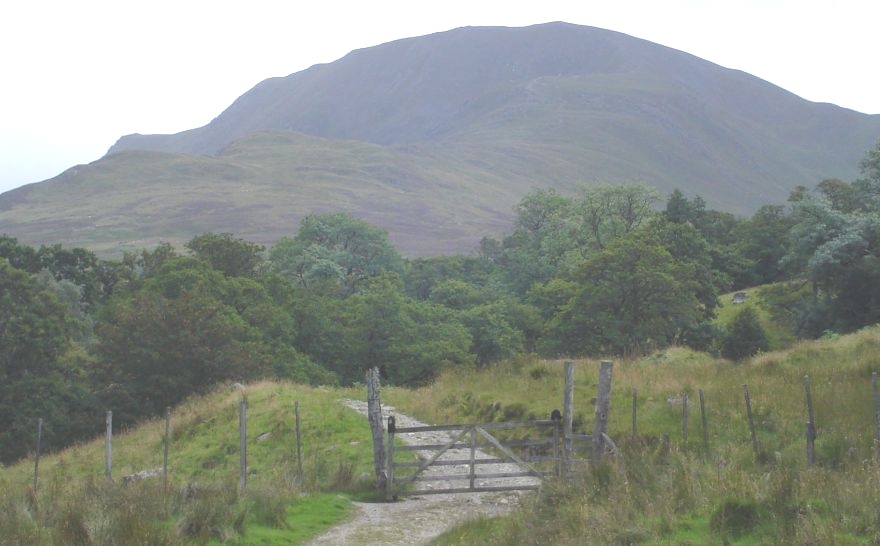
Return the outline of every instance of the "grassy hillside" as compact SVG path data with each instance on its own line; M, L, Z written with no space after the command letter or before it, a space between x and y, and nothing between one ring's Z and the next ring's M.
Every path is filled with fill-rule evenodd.
M668 433L673 438L681 436L680 395L688 392L692 403L697 403L699 390L703 389L709 409L710 443L727 449L749 438L742 400L742 384L749 384L755 411L763 417L758 429L762 452L769 456L779 456L787 463L796 464L802 459L804 410L802 379L808 373L812 379L817 415L823 430L820 452L841 448L844 437L854 451L847 456L870 458L872 432L870 372L880 370L880 328L876 327L834 340L802 342L786 350L767 353L739 365L682 348L672 348L635 361L620 361L615 366L610 429L614 438L630 435L632 388L638 389L639 433L656 438ZM554 408L562 408L562 362L523 358L504 365L483 370L444 373L434 385L418 390L389 390L386 398L424 419L435 422L502 419L505 411L545 419ZM595 397L598 361L576 361L575 420L589 433L592 429L592 408L589 401ZM693 411L689 447L700 449L698 405ZM843 454L829 451L827 457L837 457ZM750 457L748 445L743 457Z
M372 485L372 448L367 420L340 405L339 398L361 394L340 390L315 389L291 384L263 383L247 386L243 392L222 388L208 396L193 399L173 411L169 465L170 483L168 496L163 495L161 478L148 479L130 486L121 485L121 477L141 470L161 468L164 420L145 423L129 431L117 431L113 445L113 484L105 483L102 438L41 458L38 495L32 495L33 460L0 469L0 544L157 544L204 543L211 540L242 544L297 544L349 514L348 497L364 495ZM238 498L238 403L244 393L249 403L248 489L245 496ZM303 444L303 479L301 485L296 479L293 400L300 400Z
M722 327L728 327L737 314L748 308L753 309L757 315L760 324L767 336L770 350L780 350L789 348L797 342L797 337L794 332L798 306L812 298L811 288L808 282L800 280L757 286L724 294L719 297L719 305L714 323ZM744 302L733 304L733 296L738 292L745 292L747 296Z
M49 241L91 248L103 255L119 255L126 250L135 251L163 240L178 245L205 231L232 232L248 240L269 244L286 235L294 234L302 218L310 213L344 211L389 230L395 245L411 255L470 252L484 233L499 233L507 227L514 203L530 188L526 182L506 188L503 174L488 173L454 160L449 162L357 141L332 141L293 133L263 132L240 141L216 157L138 151L119 153L94 163L69 170L50 183L32 185L4 194L0 200L0 233L8 233L31 245ZM463 180L479 181L470 186Z
M510 517L467 524L441 540L440 544L876 544L880 537L880 464L874 459L871 372L880 371L880 326L830 340L801 343L736 364L676 347L637 360L615 362L609 432L621 447L622 455L564 483L549 483L540 494L527 498L522 511ZM222 389L175 409L171 455L171 495L164 499L158 479L125 488L103 482L103 441L88 442L42 459L39 495L29 495L32 460L0 470L0 535L17 544L67 544L76 542L169 544L216 541L246 544L290 543L345 517L347 501L336 494L364 495L370 483L371 451L367 420L338 405L340 397L364 398L361 390L310 388L287 384L263 383L246 387L250 409L250 475L247 496L237 499L237 405L242 393ZM416 390L384 388L383 400L428 422L475 422L542 417L562 405L562 362L523 357L490 368L448 370L432 385ZM161 465L161 423L156 420L117 436L114 446L114 476ZM575 386L575 430L591 432L597 377L597 360L576 361ZM804 406L803 375L810 374L818 430L816 466L807 467L804 453ZM303 414L305 481L298 487L292 478L292 401L301 401ZM752 451L741 385L748 383L757 431L758 453ZM698 398L700 389L705 393L710 453L704 455ZM682 440L681 393L691 397L689 439ZM638 392L638 436L631 437L632 388Z
M566 484L550 486L514 517L468 524L439 544L727 544L876 544L880 527L880 465L873 460L873 426L870 379L872 371L880 371L880 328L876 327L834 340L800 343L787 350L769 353L738 365L681 349L670 349L636 361L615 363L610 430L623 449L623 456ZM435 385L418 391L394 391L390 398L425 419L438 421L500 419L506 414L543 417L562 405L562 363L524 359L494 368L442 376ZM596 361L579 361L576 368L575 428L590 432L597 377ZM805 461L804 423L806 418L802 380L806 373L811 378L818 430L816 467L808 468ZM741 385L748 383L756 422L759 451L757 459L751 447ZM704 459L698 400L698 390L704 390L708 417L710 455ZM680 394L688 392L691 402L688 444L683 443ZM631 389L638 389L638 438L631 438ZM664 433L671 439L667 448L662 440Z

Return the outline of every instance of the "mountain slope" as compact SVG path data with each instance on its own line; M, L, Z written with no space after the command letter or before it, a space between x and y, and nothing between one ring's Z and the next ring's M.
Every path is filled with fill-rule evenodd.
M518 196L504 193L506 181L489 173L481 173L462 163L448 162L357 141L331 141L290 132L266 131L249 135L214 157L146 151L121 151L89 165L74 167L50 182L26 186L0 196L0 232L12 233L24 241L63 241L91 247L105 255L134 250L165 241L179 244L204 231L228 231L252 241L268 244L283 236L294 234L301 218L312 212L346 211L389 229L396 244L415 255L474 250L474 234L504 230L507 217L483 205L496 197L512 204ZM485 183L468 185L459 181L480 179Z
M157 239L184 240L199 230L232 231L266 243L294 230L299 219L310 211L345 210L385 227L407 254L471 251L481 236L504 230L512 216L511 208L529 188L551 186L571 192L581 183L643 181L667 192L676 187L701 195L714 207L745 214L768 202L781 202L796 184L812 185L825 177L854 178L858 161L880 134L880 116L869 116L827 104L811 103L751 75L721 67L688 54L615 32L560 23L520 28L464 28L358 50L333 63L259 83L207 126L173 135L130 135L120 139L104 159L46 182L0 196L0 228L32 243L54 240L116 249ZM70 205L69 198L83 195L75 188L94 188L110 203ZM160 204L152 215L128 214L147 196ZM114 215L113 229L89 227L88 216Z
M816 129L859 129L858 120L868 117L828 105L816 105L742 72L728 70L688 54L616 32L561 23L552 23L522 28L464 28L422 37L401 40L353 52L333 64L319 65L287 77L266 79L240 98L208 126L174 135L134 135L122 138L110 151L145 149L190 153L216 153L229 143L253 131L264 129L290 130L328 138L355 139L381 144L403 144L436 140L481 128L501 110L519 106L529 93L533 102L549 98L535 92L535 85L559 82L562 91L592 81L579 95L567 93L568 105L578 110L614 111L614 104L600 104L602 95L620 96L620 88L653 92L660 88L679 91L699 105L769 126L777 135L810 140ZM832 143L842 135L828 134L823 143ZM876 131L878 120L869 125Z

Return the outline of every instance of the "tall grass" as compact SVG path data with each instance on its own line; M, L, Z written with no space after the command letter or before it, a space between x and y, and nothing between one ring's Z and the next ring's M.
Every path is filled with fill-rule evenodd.
M873 457L870 375L880 369L880 327L833 339L802 343L737 364L676 347L636 360L615 362L609 428L623 455L563 483L550 483L538 494L526 499L524 509L514 517L470 523L443 540L450 544L638 544L871 544L880 543L880 471ZM274 383L257 383L240 392L221 389L174 409L168 494L158 478L122 487L118 476L161 466L163 422L151 421L114 437L114 483L103 478L103 442L100 438L42 458L39 492L31 490L33 460L0 469L0 544L164 544L249 543L284 544L303 539L346 515L345 503L334 492L362 493L371 487L371 440L367 420L338 404L339 398L364 398L362 390L324 389ZM382 399L428 422L473 422L545 418L562 404L563 363L524 356L493 367L448 370L431 386L416 390L383 388ZM575 372L575 431L591 432L599 361L579 360ZM249 482L244 496L237 493L238 463L237 406L243 394L249 401ZM803 375L811 377L818 429L817 466L806 466L804 441L805 415ZM293 400L301 401L304 451L302 481L294 475ZM741 385L749 384L759 443L758 458L751 449ZM706 396L711 451L704 457L696 393L702 389ZM689 441L684 443L681 431L681 393L688 393L692 402ZM638 393L638 436L632 437L630 423L632 390Z
M496 544L551 544L710 543L872 544L880 542L880 466L874 461L871 371L880 371L880 328L874 327L836 339L799 343L784 351L761 355L743 363L733 363L681 348L671 348L637 360L615 362L609 429L612 437L621 444L623 456L569 483L549 485L523 512L503 521L481 522L457 531ZM445 373L434 385L415 391L391 390L386 397L432 422L504 420L512 407L517 415L545 417L562 405L563 362L523 358L494 367ZM599 361L576 361L575 392L575 429L591 433ZM816 466L808 468L805 455L806 408L802 377L810 375L818 429ZM758 457L752 451L743 397L743 384L749 385L758 438ZM710 452L704 459L698 398L701 388L706 398ZM690 435L684 444L681 414L681 393L690 395ZM638 436L631 437L632 389L638 392ZM669 436L668 449L662 437Z
M702 449L698 399L699 389L705 392L710 444L713 453L726 459L735 456L729 447L749 441L749 432L741 386L748 383L761 452L769 458L780 458L788 464L803 464L805 415L803 376L810 375L819 436L816 444L821 464L833 466L872 458L873 420L870 383L871 371L880 371L880 328L876 327L832 340L803 342L783 351L764 354L743 363L734 363L682 348L670 348L637 360L614 362L610 434L617 439L631 434L632 389L638 392L638 434L655 440L667 433L674 442L681 441L681 394L689 394L690 435L684 450L698 452ZM528 418L547 418L553 409L562 407L563 361L547 361L524 357L486 369L453 370L442 375L435 384L418 390L384 389L383 398L430 422L505 420L510 413ZM575 429L591 433L599 360L577 360L575 364Z
M267 382L248 385L243 392L220 388L208 396L195 398L173 410L169 468L170 481L166 492L160 476L123 486L120 476L161 467L164 421L155 420L114 436L114 480L108 483L103 476L103 440L99 438L41 458L38 492L32 489L32 459L0 470L0 544L203 544L212 542L249 544L250 535L267 535L266 529L286 529L300 524L293 515L310 512L301 506L328 504L319 493L329 491L360 494L371 486L371 439L367 421L339 404L338 398L360 394L288 384ZM243 495L238 493L238 402L244 395L248 401L248 485ZM296 476L293 404L295 399L301 402L303 442L303 477ZM346 516L345 507L334 504L321 524L309 523L312 534ZM260 544L291 543L282 536L260 539Z
M471 543L495 545L520 544L622 544L876 544L880 537L880 468L876 465L858 465L842 470L817 468L799 472L781 464L770 464L759 471L730 464L720 466L673 447L667 453L659 445L624 444L622 456L590 469L569 481L548 483L538 495L528 498L516 516L492 521L469 524L450 533L438 544L461 544L464 537Z

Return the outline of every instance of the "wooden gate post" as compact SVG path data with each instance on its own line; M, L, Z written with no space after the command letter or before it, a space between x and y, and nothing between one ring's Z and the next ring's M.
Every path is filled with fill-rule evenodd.
M566 361L564 365L565 381L563 403L563 443L565 451L569 451L571 447L571 443L568 439L573 432L573 404L574 382L574 364L570 361Z
M387 480L383 432L382 413L380 397L380 384L379 371L378 367L370 368L366 373L366 383L368 391L368 417L371 429L373 442L374 466L376 481L376 487L378 491L383 491Z
M303 481L302 456L301 441L300 404L299 401L295 401L294 407L295 419L295 439L296 445L297 471L295 481L296 485L301 485Z
M475 483L476 471L475 464L476 456L475 458L476 450L476 432L473 428L470 433L470 439L469 437L470 447L469 478L469 488L474 491Z
M635 439L637 438L637 389L632 387L632 426L631 424L632 432L632 438Z
M689 398L686 392L682 394L682 435L684 447L686 448L688 443L689 431L689 410L688 406Z
M703 389L699 389L699 394L701 418L703 441L704 455L707 460L709 457L709 441L707 423L707 416L705 406L705 398Z
M871 384L872 388L872 396L874 420L874 436L875 458L880 462L880 391L878 388L877 372L872 372Z
M388 439L386 477L384 485L385 489L385 500L390 502L393 498L394 466L394 441L396 429L396 423L394 415L388 417L387 431Z
M756 460L756 462L759 458L759 452L751 404L749 390L747 384L743 384L744 397L751 437L751 441Z
M105 457L105 476L107 481L112 481L112 411L106 411L106 420Z
M808 375L805 375L803 380L804 384L806 407L807 405L808 420L806 424L806 453L807 463L810 467L815 464L815 440L817 436L813 404L811 393L811 383Z
M38 422L36 444L34 470L33 487L34 497L36 498L38 483L38 473L41 450L41 442L43 423L43 419L39 417Z
M607 427L610 408L610 400L612 377L613 361L602 360L600 366L598 392L595 410L595 419L594 430L592 438L592 459L594 464L600 463L604 455L605 447L605 440L603 435L607 433Z
M241 399L239 407L240 465L239 488L239 494L244 494L247 482L247 400Z
M551 419L553 422L553 448L554 474L556 478L562 478L567 471L567 451L564 445L564 436L562 433L562 424L558 410L551 411Z
M171 407L166 407L165 414L165 422L163 448L163 498L167 497L168 489L168 463L169 453L170 433Z

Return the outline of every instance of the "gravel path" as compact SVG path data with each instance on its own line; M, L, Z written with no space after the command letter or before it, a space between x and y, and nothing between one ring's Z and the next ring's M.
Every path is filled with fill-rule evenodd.
M399 501L390 503L372 503L354 502L357 511L352 520L334 527L311 541L310 545L405 545L424 544L464 521L485 516L490 517L509 513L518 505L520 492L439 494L420 496L409 496ZM447 432L401 433L400 438L409 443L426 444L444 444L452 440ZM425 426L425 424L398 412L393 407L383 406L383 423L389 415L395 415L397 427ZM424 475L468 474L468 465L428 468ZM420 482L418 487L425 489L441 489L451 487L466 487L467 480L445 481ZM488 464L480 466L479 473L520 472L520 468L513 464ZM489 485L538 484L537 477L494 479ZM469 459L470 449L449 449L440 459ZM367 402L344 400L343 404L357 412L367 416ZM494 456L477 449L476 458L490 458ZM419 458L429 459L434 452L418 451Z

